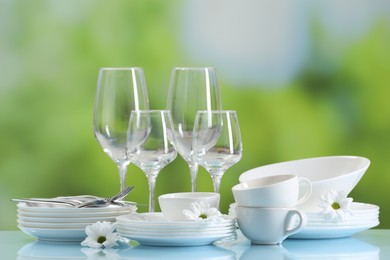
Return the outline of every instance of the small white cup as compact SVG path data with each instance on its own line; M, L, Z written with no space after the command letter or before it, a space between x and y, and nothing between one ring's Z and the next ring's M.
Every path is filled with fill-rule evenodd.
M191 210L191 203L196 202L201 203L199 202L209 203L210 207L219 208L220 194L211 192L183 192L179 193L173 193L161 195L158 198L161 210L167 219L173 221L179 221L188 220L184 214L183 215L183 210Z
M252 207L264 207L287 208L294 207L302 203L310 197L312 189L311 182L306 178L293 175L274 175L276 176L271 176L254 179L250 181L240 183L234 186L232 189L235 200L239 206Z
M307 223L307 218L304 212L296 209L288 208L271 208L249 207L245 207L237 206L236 209L238 225L244 236L248 238L253 244L266 245L273 245L282 243L287 237L300 231ZM296 226L291 227L294 223Z

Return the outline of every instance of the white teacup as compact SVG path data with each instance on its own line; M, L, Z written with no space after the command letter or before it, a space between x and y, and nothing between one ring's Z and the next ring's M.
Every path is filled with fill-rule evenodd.
M196 202L201 203L199 202L209 203L210 207L219 208L220 197L220 193L208 192L182 192L180 193L173 193L161 195L158 198L161 210L167 219L173 221L179 221L188 220L184 214L183 215L183 210L191 210L191 203Z
M306 178L293 175L274 175L276 176L271 176L259 178L237 184L232 189L235 200L239 206L252 207L264 207L287 208L294 207L304 202L310 196L312 189L311 182Z
M245 207L237 206L236 211L238 224L244 236L248 238L253 244L268 245L280 244L289 236L298 232L307 224L307 218L305 213L299 210L290 208L272 208L250 207Z

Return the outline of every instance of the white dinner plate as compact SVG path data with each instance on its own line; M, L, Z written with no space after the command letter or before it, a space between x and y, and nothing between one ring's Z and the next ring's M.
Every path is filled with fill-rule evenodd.
M167 220L165 216L160 212L154 213L137 213L125 215L120 216L116 218L117 222L124 225L128 225L142 227L150 226L169 227L179 227L177 228L186 227L219 227L228 226L234 224L235 220L229 216L223 214L223 221L219 222L207 221L171 221Z
M117 226L117 231L133 235L134 234L149 236L198 236L217 235L224 234L233 232L236 230L235 227L231 227L223 229L215 230L206 230L202 231L196 230L190 230L184 231L180 230L170 231L162 231L157 229L155 230L139 230L129 229L125 227L121 226Z
M68 218L52 217L54 218L46 217L34 217L26 216L19 214L17 216L19 220L26 222L41 223L93 223L99 221L106 221L115 222L115 219L116 215L109 216L105 217L92 217L78 218L76 217L72 218L66 217Z
M25 227L21 225L17 225L23 232L27 234L35 237L39 240L46 241L69 242L78 242L84 240L87 236L84 229L49 229L33 228Z
M18 219L17 222L19 224L25 227L33 228L52 229L84 229L87 225L91 225L93 223L43 223L29 222L25 222Z
M356 233L364 231L379 225L379 221L374 222L362 225L338 226L323 226L313 227L307 226L297 233L290 236L288 238L301 239L324 239L337 238L348 237Z
M189 232L218 231L230 229L235 229L235 225L229 225L221 227L207 227L203 228L195 227L189 227L183 226L179 227L171 226L150 226L142 227L131 225L124 223L117 222L117 226L123 229L139 232L158 232L162 233L179 232Z
M106 216L113 217L130 214L128 210L127 210L103 212L91 212L73 213L69 213L47 212L32 212L20 210L18 209L17 211L20 216L25 217L49 218L91 218L108 217Z
M364 225L370 223L374 223L378 221L380 219L377 217L375 217L370 219L356 220L347 220L339 222L320 221L316 221L308 220L307 225L308 226L336 226L334 227L341 226L349 226Z
M17 206L20 211L27 212L31 212L52 213L65 213L69 214L74 213L97 213L117 211L129 211L129 213L135 212L136 207L134 206L129 205L123 206L114 205L110 205L106 207L97 207L85 208L63 207L35 207L29 206L25 203L18 203Z
M165 236L167 237L159 236L150 236L132 235L118 231L118 234L124 237L134 240L138 241L141 245L156 246L195 246L208 245L216 241L234 236L235 236L235 232L222 235L195 236Z
M379 206L373 204L356 202L352 202L351 205L350 209L353 215L354 216L358 216L368 214L375 214L379 213ZM309 211L305 211L305 213L309 216L322 216L322 215L321 211L314 211L316 212Z

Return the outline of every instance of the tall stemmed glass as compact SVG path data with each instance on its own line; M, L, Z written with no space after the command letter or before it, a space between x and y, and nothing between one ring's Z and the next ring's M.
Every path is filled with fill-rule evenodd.
M94 111L94 133L97 140L103 149L118 167L120 178L120 189L123 190L126 186L125 182L126 178L127 168L131 160L127 157L126 150L126 138L130 113L132 110L149 109L149 104L143 68L129 67L131 68L101 68L98 77L97 88Z
M172 71L168 96L167 105L167 109L171 111L174 126L176 147L179 153L188 164L190 169L192 186L192 191L196 192L197 183L198 163L193 159L192 138L193 130L196 113L199 110L221 110L221 102L220 93L217 81L216 72L215 68L206 67L204 68L192 68L174 67Z
M213 180L214 192L220 193L220 185L222 177L226 170L239 161L242 156L242 145L238 119L235 111L229 110L231 111L198 111L196 117L193 136L193 142L194 156L197 162L209 172Z
M177 154L173 140L173 126L170 111L166 110L142 110L138 111L132 111L129 121L129 125L127 139L127 152L128 156L133 163L143 170L147 177L149 188L149 212L154 212L155 208L154 190L157 176L163 167L164 167L175 159Z

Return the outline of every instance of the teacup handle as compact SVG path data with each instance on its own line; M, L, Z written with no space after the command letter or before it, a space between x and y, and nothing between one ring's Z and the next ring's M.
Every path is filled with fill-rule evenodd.
M299 188L300 186L299 193L299 198L297 202L297 206L298 205L304 202L308 199L312 192L312 185L310 180L304 177L299 177ZM304 187L303 191L301 193L301 187Z
M299 231L307 224L307 217L305 213L299 210L296 210L294 209L289 211L284 222L285 237L286 236L288 236L298 232ZM299 221L297 225L294 227L290 229L289 228L293 219L293 215L294 217L296 215L299 217Z

